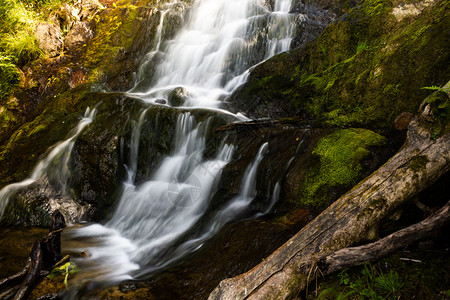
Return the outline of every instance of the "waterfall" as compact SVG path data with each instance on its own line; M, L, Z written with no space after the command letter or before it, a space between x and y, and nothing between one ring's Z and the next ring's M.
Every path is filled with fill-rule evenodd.
M103 226L97 224L72 231L72 238L89 237L95 237L100 238L102 244L88 247L90 257L88 261L78 262L86 269L93 268L92 264L96 265L95 281L118 281L130 278L129 272L137 269L141 266L153 270L159 269L174 261L198 247L204 239L189 239L186 243L179 245L179 241L189 230L193 229L197 222L205 213L210 204L211 196L214 191L214 187L220 176L222 168L231 160L235 148L231 145L223 143L215 158L210 160L203 160L203 154L205 147L205 132L208 126L208 122L197 123L191 113L187 112L179 115L176 128L174 152L163 160L151 179L141 184L137 185L129 178L124 184L122 195L117 208L112 218ZM138 141L133 135L131 148L136 150ZM140 131L139 125L135 127L135 132ZM77 250L83 251L85 245Z
M268 43L266 51L265 60L281 52L289 50L294 35L295 29L294 16L289 13L291 6L291 0L276 0L274 7L274 13L272 13L270 17L270 21L267 27L268 29Z
M67 181L70 174L68 164L74 143L79 134L93 121L96 113L96 109L91 110L88 107L83 117L79 122L76 127L69 132L67 139L52 146L49 151L41 161L39 161L32 171L29 177L22 181L5 186L0 192L0 217L2 216L11 197L12 196L21 189L26 187L46 176L50 179L56 180L60 190L65 193Z
M174 89L182 88L187 99L183 106L204 107L219 107L221 102L218 100L229 94L246 80L249 68L262 61L280 52L289 50L295 27L294 20L289 11L291 5L290 0L276 0L273 13L269 11L255 0L199 0L194 2L189 19L186 25L178 34L175 39L166 45L164 59L157 67L153 82L145 92L137 92L138 89L132 89L130 93L153 103L161 99L169 100L169 95ZM155 54L150 54L143 65L149 64ZM157 48L162 49L159 42Z
M254 160L247 168L244 174L243 181L242 181L239 195L233 198L226 207L222 209L214 221L216 224L222 222L223 219L228 220L233 217L237 215L248 207L253 199L256 197L256 178L258 167L264 156L268 150L268 142L262 144Z
M97 224L67 231L68 239L85 242L71 248L74 252L88 250L90 257L76 261L83 270L96 270L91 273L82 272L82 281L115 282L150 274L165 267L197 249L226 223L235 220L248 209L256 195L256 180L258 167L268 149L268 143L262 144L256 156L244 172L239 194L210 215L213 197L223 169L232 159L235 148L224 140L213 159L205 159L206 133L209 125L209 121L198 122L192 114L185 111L178 116L171 154L164 158L151 176L146 180L136 183L139 140L147 111L143 111L132 132L129 162L127 166L128 176L124 182L118 204L110 220L103 225ZM169 13L170 7L162 11L156 37L157 42L138 72L138 81L143 82L146 67L154 64L153 58L164 51L162 62L157 66L151 85L143 92L141 83L127 93L153 104L164 105L171 102L170 94L176 91L186 98L182 106L208 108L219 108L221 97L228 94L245 81L249 68L279 52L288 50L293 30L289 13L290 4L289 0L275 1L275 11L271 12L254 0L197 0L193 4L189 18L184 27L172 41L163 44L162 29L165 14Z

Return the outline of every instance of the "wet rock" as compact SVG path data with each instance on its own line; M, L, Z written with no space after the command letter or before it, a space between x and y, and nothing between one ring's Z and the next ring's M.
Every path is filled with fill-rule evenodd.
M183 25L185 17L189 14L186 13L190 6L183 2L179 2L174 4L168 12L165 18L164 25L164 30L163 34L165 40L169 40L174 38L174 37L181 27Z
M68 33L65 39L65 43L64 44L66 48L71 49L82 46L82 45L86 43L91 39L93 38L93 33L88 22L76 22L72 27Z
M2 218L2 222L9 224L18 224L26 226L50 226L52 220L51 215L58 210L62 213L67 222L74 223L78 222L86 218L87 213L90 209L90 205L82 204L78 203L68 195L62 192L58 187L54 187L48 178L44 178L23 189L13 196Z
M400 130L404 130L408 128L408 126L411 121L414 115L408 112L402 112L395 120L395 129Z
M40 49L42 50L51 57L55 57L59 55L62 49L63 43L61 32L59 27L52 23L46 22L41 22L37 27L34 35L38 43Z
M164 104L162 105L167 104L167 101L164 99L157 99L156 98L155 103L160 104Z
M184 88L180 87L178 87L174 89L169 93L168 100L171 105L176 107L183 106L187 100L188 98L187 92Z
M125 282L119 285L119 290L122 292L135 291L137 288L136 284L128 282Z

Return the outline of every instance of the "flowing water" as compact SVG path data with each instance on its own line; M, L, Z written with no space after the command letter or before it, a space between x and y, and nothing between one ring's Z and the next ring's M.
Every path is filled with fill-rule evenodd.
M54 182L57 181L57 184L62 192L65 192L67 181L70 174L70 171L68 167L68 162L76 139L79 135L93 120L97 110L88 108L83 117L75 128L70 131L67 139L51 147L49 151L41 161L36 165L28 178L20 182L11 184L4 187L0 192L0 217L2 216L11 197L20 190L30 185L40 179L46 176Z
M144 277L177 261L184 256L196 250L225 224L245 216L256 194L256 182L258 167L270 147L268 143L263 143L255 157L245 170L238 195L212 210L212 201L223 169L233 158L236 148L224 139L213 158L205 159L205 151L207 144L206 133L210 125L208 120L200 122L187 110L179 114L171 153L162 160L149 178L135 182L138 170L139 144L146 115L144 110L132 131L127 169L128 175L124 182L117 206L111 218L103 225L97 224L66 230L67 247L74 251L88 251L89 258L76 261L83 271L77 276L81 282L116 282L126 279ZM136 85L128 94L154 104L165 103L157 100L163 99L170 105L170 93L179 87L184 99L183 107L220 108L222 100L246 80L249 68L276 54L289 49L295 30L294 20L290 12L291 0L276 0L272 11L255 0L198 0L193 3L189 16L180 32L170 41L164 41L163 34L164 19L175 3L167 4L162 9L152 51L148 54L137 74ZM66 152L60 178L64 178L73 141L93 117L92 113L83 119L69 139L58 145L34 171L30 178L22 182L5 187L0 193L0 212L6 207L7 200L12 192L35 181L47 170L49 162L62 151ZM155 64L155 58L161 54L163 59L157 66L150 85L143 85L146 68ZM278 198L280 185L276 184L271 203L262 213L268 213Z
M163 61L157 66L153 82L150 87L136 87L130 91L134 95L153 103L159 99L168 100L170 92L177 88L182 88L186 98L184 106L203 107L220 107L220 99L229 94L246 80L249 68L276 54L289 49L295 30L294 18L289 12L292 0L277 0L272 12L254 0L200 0L194 2L189 20L174 40L167 43ZM154 57L154 50L143 65L148 65ZM161 46L160 35L156 48L160 51ZM145 74L141 68L139 74ZM161 19L166 14L164 10Z
M222 170L232 159L235 148L224 140L214 159L205 159L204 154L208 121L199 122L187 111L178 116L172 153L163 160L150 178L143 182L136 183L138 151L142 124L146 114L144 110L132 133L128 173L116 210L111 219L104 225L96 224L69 231L69 239L81 241L72 251L88 250L90 258L78 261L82 270L90 270L81 275L84 281L114 282L150 274L167 266L199 248L226 223L237 219L240 215L244 216L256 194L256 177L259 164L268 150L268 143L262 144L253 162L245 170L239 194L217 210L211 216L207 216ZM290 0L276 0L273 13L254 0L198 0L193 3L189 19L173 41L164 43L162 34L164 19L171 9L171 5L165 6L162 11L153 49L147 56L137 75L137 84L128 94L151 103L165 103L156 101L162 99L171 104L169 94L176 88L180 89L185 101L183 107L220 108L221 99L245 81L250 67L278 53L289 49L295 27L290 13ZM157 67L150 87L142 86L146 68L154 63L153 59L163 52L163 60Z

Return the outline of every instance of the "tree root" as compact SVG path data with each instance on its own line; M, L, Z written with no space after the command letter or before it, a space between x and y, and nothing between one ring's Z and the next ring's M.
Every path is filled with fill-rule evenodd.
M13 298L15 300L25 299L40 280L44 276L52 269L54 265L59 263L62 259L61 250L61 234L62 230L65 226L65 220L61 213L57 209L52 216L52 221L48 235L44 238L36 240L34 243L26 265L21 271L2 280L0 280L0 289L10 286L14 286L0 295L0 299L8 299ZM21 284L17 283L23 280Z

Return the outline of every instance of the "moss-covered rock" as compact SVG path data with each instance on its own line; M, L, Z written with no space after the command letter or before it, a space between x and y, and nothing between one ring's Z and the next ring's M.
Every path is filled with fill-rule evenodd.
M317 40L307 46L276 57L253 70L248 83L231 96L231 101L239 106L243 103L262 103L262 107L254 109L253 116L267 116L267 110L264 103L275 103L285 116L307 112L308 116L336 126L359 126L369 128L392 128L395 117L404 111L415 112L427 93L421 87L433 85L441 86L448 81L449 65L448 37L446 32L449 22L449 5L448 1L420 2L417 9L400 17L398 12L404 3L399 1L377 0L366 0L351 9L335 23L329 26Z
M344 190L349 188L362 179L367 170L364 170L363 160L368 158L372 154L370 150L385 145L387 141L386 138L374 132L363 129L355 129L351 128L338 130L321 138L317 143L312 153L314 157L310 168L300 183L298 198L291 198L290 201L295 201L297 205L308 205L319 207L330 203L333 199L331 190Z
M154 35L161 16L156 9L156 5L162 5L166 2L121 0L116 2L107 9L102 9L99 5L79 12L87 28L92 31L93 37L80 47L67 48L63 55L51 59L46 57L35 60L22 67L22 73L15 68L13 62L2 60L1 71L3 76L1 80L2 98L0 102L0 160L4 167L0 172L0 187L7 183L24 179L41 154L51 145L62 139L75 124L87 106L93 106L100 101L92 96L84 97L87 92L101 89L128 90L133 83L133 75L141 59L151 47ZM75 10L79 8L66 6L54 7L44 14L63 27L76 24L71 20L60 18L65 10ZM20 78L21 85L16 88ZM13 96L9 95L15 91Z

